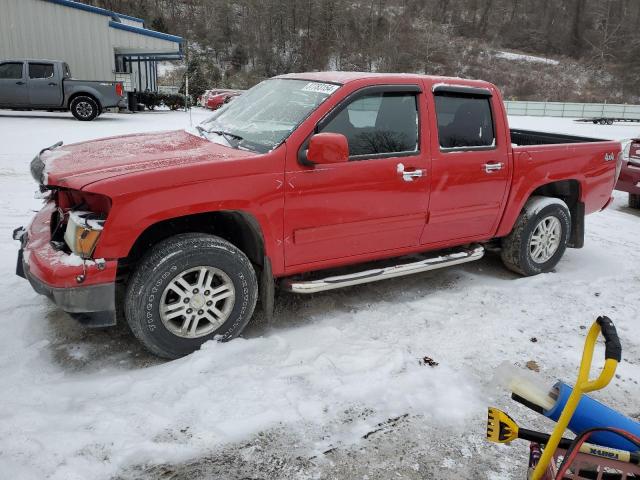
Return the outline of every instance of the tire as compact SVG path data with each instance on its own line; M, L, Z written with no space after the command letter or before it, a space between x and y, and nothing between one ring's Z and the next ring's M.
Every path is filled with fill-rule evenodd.
M100 108L95 99L89 96L80 95L72 99L70 106L70 110L75 118L81 121L90 121L97 117Z
M640 209L640 194L635 194L629 193L628 202L629 207L632 208L636 209Z
M571 229L571 218L569 210L565 202L556 198L540 196L534 196L527 201L510 234L502 239L501 258L506 267L515 272L525 276L530 276L551 271L557 264L565 252ZM541 250L537 247L536 243L540 245Z
M171 359L182 357L198 349L204 342L214 339L225 341L235 338L241 333L251 318L257 301L258 287L254 268L245 254L229 242L213 235L201 234L180 234L159 243L141 260L129 280L124 301L125 316L133 333L148 350L158 356ZM222 298L229 290L233 293ZM227 290L215 293L226 286ZM223 299L213 302L218 296Z

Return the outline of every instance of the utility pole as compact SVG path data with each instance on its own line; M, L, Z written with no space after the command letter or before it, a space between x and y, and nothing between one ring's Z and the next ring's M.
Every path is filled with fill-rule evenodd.
M185 111L189 111L189 122L191 128L193 125L192 118L192 114L190 106L189 87L189 53L188 42L189 41L185 40L185 59L186 63L185 76Z

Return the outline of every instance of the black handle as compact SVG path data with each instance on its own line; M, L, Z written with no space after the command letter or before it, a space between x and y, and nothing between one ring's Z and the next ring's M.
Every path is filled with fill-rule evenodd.
M619 362L621 361L621 355L622 347L615 327L611 319L606 316L598 316L597 321L600 326L602 334L605 340L605 359L613 359Z
M17 81L16 84L19 85L23 85L26 83L22 81Z
M57 83L53 82L49 82L48 85L51 86L57 86Z

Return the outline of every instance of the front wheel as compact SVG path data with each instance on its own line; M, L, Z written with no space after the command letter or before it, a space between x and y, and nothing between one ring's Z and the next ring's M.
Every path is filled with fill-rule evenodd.
M151 353L166 358L177 358L195 351L205 342L212 339L224 341L234 338L240 334L251 318L256 304L258 287L255 272L251 263L244 253L227 241L213 235L199 234L181 234L159 243L142 259L129 281L125 298L125 315L133 333Z
M629 207L632 208L636 209L640 209L640 194L635 194L629 193L628 202Z
M525 205L511 233L502 240L501 258L504 264L511 270L526 276L530 276L549 271L555 267L565 252L571 228L571 219L569 210L565 202L557 198L533 196Z

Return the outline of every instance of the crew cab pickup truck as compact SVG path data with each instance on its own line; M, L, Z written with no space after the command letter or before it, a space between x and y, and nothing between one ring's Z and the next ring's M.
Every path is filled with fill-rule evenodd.
M631 208L640 209L640 138L635 138L628 143L625 158L621 172L617 183L615 189L628 193L628 203Z
M567 247L580 248L584 241L584 215L607 207L621 166L620 142L509 129L500 93L493 84L479 81L416 75L333 72L286 74L261 82L192 130L130 135L44 149L32 160L31 171L47 200L28 228L17 228L13 237L21 242L17 273L27 278L37 292L50 296L61 308L88 325L111 325L121 309L133 333L151 352L170 359L190 353L208 339L227 340L239 335L252 316L257 301L268 317L273 311L275 286L302 295L479 260L486 249L499 250L506 267L525 276L553 270Z
M71 111L75 118L82 121L89 121L94 119L106 108L119 106L123 100L124 93L122 83L110 81L99 81L77 80L72 78L69 66L65 62L48 60L22 60L0 60L0 109L51 110Z

